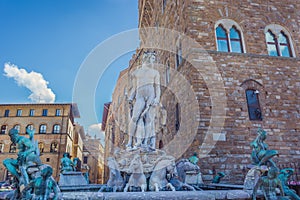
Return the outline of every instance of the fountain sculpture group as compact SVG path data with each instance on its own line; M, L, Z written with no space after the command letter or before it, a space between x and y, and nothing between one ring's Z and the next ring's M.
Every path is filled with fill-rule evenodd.
M190 185L186 183L186 172L193 171L196 173L200 173L197 154L195 154L188 159L181 159L176 163L174 157L166 154L163 150L156 149L155 121L157 109L161 108L160 101L160 93L159 72L154 68L155 58L155 52L145 52L143 56L143 61L142 66L131 73L132 88L128 100L131 110L131 118L129 124L128 137L129 135L128 143L124 149L117 148L111 157L106 160L109 168L109 179L107 183L100 188L99 192L144 191L167 191L189 190L194 191L195 189L200 190L199 185ZM60 190L58 186L52 177L52 167L41 163L37 142L33 140L34 131L28 129L26 130L30 137L28 138L19 135L17 129L12 129L8 132L12 142L16 144L18 149L18 155L17 159L8 158L2 162L14 178L14 182L16 189L11 199L58 199ZM258 134L254 141L250 144L253 149L251 154L252 166L247 175L244 184L244 190L253 192L252 198L256 199L258 189L262 189L265 199L270 200L277 199L276 188L279 188L281 199L287 199L300 200L299 196L292 190L288 186L288 180L293 173L295 169L288 168L279 170L272 158L279 153L275 150L270 150L265 142L267 134L264 130L258 129ZM83 182L88 183L83 180L83 176L75 173L76 160L72 162L66 152L61 160L61 175L59 185L71 185L70 180L74 183ZM219 183L221 179L225 174L220 171L213 181L215 183Z
M22 136L20 136L17 129L10 129L9 134L10 138L13 143L16 144L18 151L17 159L9 158L6 159L2 162L7 169L13 176L13 181L12 185L14 185L15 189L10 199L39 199L43 200L50 199L58 199L60 190L55 180L53 179L52 174L53 171L50 165L42 164L40 158L40 154L39 149L37 143L34 139L34 130L26 129L26 131L29 136L29 138Z
M300 197L296 193L296 192L288 187L288 180L295 170L287 168L280 170L276 165L272 158L279 155L277 151L268 149L268 146L265 141L267 134L262 128L257 131L257 136L255 140L250 144L253 147L251 157L253 163L253 167L249 171L246 177L244 185L244 189L253 190L252 198L256 199L258 189L262 190L264 198L268 200L285 199L300 200ZM279 189L280 196L277 196L277 190L275 189Z

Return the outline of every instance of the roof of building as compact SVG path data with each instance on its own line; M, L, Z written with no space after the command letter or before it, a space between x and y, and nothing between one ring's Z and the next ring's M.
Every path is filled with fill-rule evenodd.
M0 104L0 106L52 106L63 105L67 105L71 106L72 113L74 118L80 118L80 113L78 107L76 103L12 103L10 104Z

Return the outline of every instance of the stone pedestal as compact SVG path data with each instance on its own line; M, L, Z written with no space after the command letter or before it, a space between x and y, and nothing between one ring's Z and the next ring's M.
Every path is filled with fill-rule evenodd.
M202 175L200 172L191 171L187 171L189 172L186 172L186 181L184 181L188 184L193 185L203 184Z
M83 176L82 172L65 172L60 174L59 186L79 186L88 185L88 183L84 176Z

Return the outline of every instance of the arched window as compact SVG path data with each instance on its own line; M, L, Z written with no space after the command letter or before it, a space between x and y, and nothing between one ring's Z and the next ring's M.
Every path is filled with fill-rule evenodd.
M39 133L41 134L45 134L47 130L47 128L46 124L42 124L41 126L40 124Z
M216 28L217 41L218 47L218 51L227 52L229 52L229 46L227 34L225 29L220 25Z
M39 142L38 145L39 150L42 154L44 151L44 143L43 142Z
M240 26L235 22L233 20L227 19L218 20L215 26L215 31L217 43L217 49L218 51L227 52L244 53L245 52L243 40L242 30Z
M20 125L18 124L13 127L13 128L19 131L17 132L20 133Z
M16 149L16 144L12 143L10 146L9 154L10 153L16 153L17 147Z
M55 141L56 142L52 142L50 146L50 152L58 152L58 143Z
M279 54L277 46L277 40L274 34L269 30L266 34L267 47L269 55L274 56L279 56Z
M295 55L292 43L291 38L287 30L283 27L279 25L275 24L269 24L265 29L265 34L267 46L268 54L271 56L294 57L292 56Z
M6 134L7 130L7 125L2 125L1 128L1 134Z
M25 129L34 130L34 128L33 124L29 124L25 127L27 128Z
M247 89L246 92L247 104L248 108L249 118L251 120L262 120L262 114L259 102L259 91L257 90L251 89Z
M291 57L292 53L291 54L291 49L287 35L282 31L281 31L279 35L278 41L279 43L279 47L281 55L281 56L286 57Z
M0 153L3 153L4 151L4 143L1 142L0 145Z
M60 133L60 125L57 125L57 124L53 126L53 133L55 134Z
M243 53L242 43L241 38L240 31L236 29L237 28L233 26L230 30L230 40L231 52L242 53Z

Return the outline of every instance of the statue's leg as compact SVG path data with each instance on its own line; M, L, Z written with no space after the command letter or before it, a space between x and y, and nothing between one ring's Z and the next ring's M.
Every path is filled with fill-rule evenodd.
M141 187L142 192L145 192L146 191L146 187L148 187L144 184L142 184Z
M148 112L145 117L145 134L147 139L151 139L150 140L149 148L152 150L155 150L155 138L156 140L155 131L155 106L151 106Z
M127 183L123 191L125 192L129 192L128 191L129 184Z
M154 135L152 138L151 136L150 143L150 148L151 150L155 150L156 146L156 138Z
M133 108L133 111L131 119L129 123L129 128L128 132L129 138L134 136L137 134L135 134L137 127L137 123L143 110L145 106L145 101L143 99L137 98ZM125 146L129 147L132 147L132 139L133 138L129 139L128 144Z
M135 146L138 147L140 147L143 141L144 136L145 138L144 123L142 118L138 118L140 119L137 122L136 137L136 142Z
M11 174L19 179L20 177L20 175L17 170L18 165L18 161L14 159L10 158L6 159L3 162L3 164Z
M171 191L176 191L174 186L170 183L169 184L168 182L167 187L171 189Z
M195 191L195 188L194 187L190 185L185 183L183 186L184 188L185 186L188 190Z

